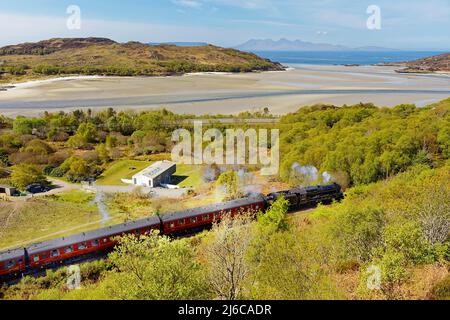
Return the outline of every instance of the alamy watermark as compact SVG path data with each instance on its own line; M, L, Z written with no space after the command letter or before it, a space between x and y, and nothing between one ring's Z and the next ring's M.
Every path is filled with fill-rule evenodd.
M77 265L73 265L68 268L68 277L66 283L66 285L69 290L73 290L80 289L81 287L81 271L79 266Z
M172 151L172 161L181 164L193 164L198 165L205 164L210 165L214 164L219 165L256 165L261 167L261 174L267 176L277 175L279 171L280 158L279 151L279 129L274 129L270 130L270 138L268 129L249 129L245 131L242 129L229 129L225 130L225 137L221 130L213 128L203 132L203 123L197 120L194 124L193 138L190 131L186 129L179 129L174 132L172 136L172 141L177 143Z
M66 25L69 30L80 30L81 28L81 8L77 5L71 5L67 7L66 12L69 16L66 21Z
M367 288L370 290L380 290L381 288L382 274L380 266L372 265L367 268L366 272L368 276L367 277Z
M368 19L366 24L368 29L371 30L381 30L382 26L382 22L381 9L379 6L375 5L370 5L367 9L367 14L369 14L370 15Z

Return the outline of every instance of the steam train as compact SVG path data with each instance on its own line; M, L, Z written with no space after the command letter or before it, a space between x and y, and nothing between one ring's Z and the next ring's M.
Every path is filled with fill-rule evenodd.
M233 215L248 211L264 211L275 201L282 196L290 202L289 212L295 211L321 203L325 204L342 200L344 196L341 187L337 184L300 188L272 193L266 196L258 195L228 202L191 209L159 216L154 216L139 220L116 225L30 245L24 248L18 248L6 251L0 253L0 283L17 279L25 275L37 274L47 269L55 269L61 266L80 262L104 255L111 251L117 243L117 237L130 234L137 236L147 234L153 230L158 230L160 234L172 237L178 237L193 234L209 228L226 214Z

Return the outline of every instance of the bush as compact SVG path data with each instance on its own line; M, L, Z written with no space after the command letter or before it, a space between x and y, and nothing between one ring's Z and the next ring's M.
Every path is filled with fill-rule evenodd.
M21 190L25 190L26 187L32 184L37 183L44 184L48 184L48 183L41 169L34 165L24 164L20 164L12 168L13 170L11 176L11 180L14 186Z
M429 297L432 300L450 300L450 275L446 275L448 276L443 280L434 286L431 291Z

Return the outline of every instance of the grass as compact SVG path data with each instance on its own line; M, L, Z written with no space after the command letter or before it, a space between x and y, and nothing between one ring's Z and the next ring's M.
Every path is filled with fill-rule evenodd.
M95 223L101 219L96 206L91 202L93 195L80 191L74 191L60 195L41 198L37 198L0 203L0 248L23 245L22 243L39 238L39 242L49 238L54 238L73 233L80 230L75 228L87 224L93 224L83 228L90 229L97 227ZM63 231L63 233L56 236L51 235Z
M79 190L75 190L68 193L63 193L55 195L48 196L45 198L61 202L80 204L86 204L94 200L94 194Z
M182 188L196 188L200 186L204 183L202 178L201 167L197 165L189 165L181 164L177 166L177 170L173 178L175 184Z
M111 164L109 168L108 168L97 181L97 185L109 186L113 185L118 186L126 186L127 184L123 183L120 179L131 179L133 175L141 171L153 163L147 161L129 160L118 160Z
M87 75L100 75L133 76L139 75L152 76L183 74L187 72L209 72L213 71L234 72L246 72L258 70L281 70L280 66L260 58L253 54L241 52L231 49L226 49L212 46L190 47L162 46L149 46L142 44L98 44L87 47L69 48L45 55L35 54L27 54L5 55L0 56L6 73L0 78L0 83L5 83L36 79L48 78L49 76L82 74ZM18 74L9 69L20 67L24 69ZM29 47L29 43L22 46ZM52 46L49 42L46 46Z

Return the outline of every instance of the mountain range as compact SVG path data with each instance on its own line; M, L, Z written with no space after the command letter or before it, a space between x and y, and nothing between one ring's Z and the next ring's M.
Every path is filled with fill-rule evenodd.
M370 52L379 51L397 51L394 49L384 48L382 47L370 46L353 48L345 46L325 43L318 43L308 42L300 40L294 40L282 39L278 40L266 39L253 39L235 47L238 50L254 52L257 51L366 51Z

